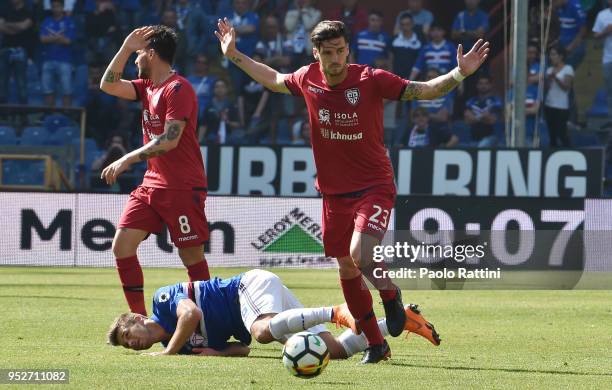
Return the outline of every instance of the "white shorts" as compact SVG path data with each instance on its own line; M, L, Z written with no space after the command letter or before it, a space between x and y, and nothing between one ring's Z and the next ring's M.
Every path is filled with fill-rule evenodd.
M291 309L300 308L304 307L288 288L284 286L280 278L276 275L268 271L258 269L254 269L243 274L240 284L238 293L242 319L246 328L250 333L253 322L260 316L264 314L275 313L279 313ZM328 331L324 324L319 324L308 329L308 331L316 334Z

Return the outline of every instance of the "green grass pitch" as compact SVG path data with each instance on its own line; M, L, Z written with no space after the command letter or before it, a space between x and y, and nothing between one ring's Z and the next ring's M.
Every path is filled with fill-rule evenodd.
M443 339L442 345L436 348L416 335L391 339L392 359L387 362L366 367L358 365L358 356L346 361L331 361L325 372L317 378L306 380L291 377L282 365L280 344L259 345L253 342L250 358L220 358L189 356L163 357L140 356L137 352L105 345L105 334L112 319L126 308L115 269L0 267L1 347L0 368L39 369L66 368L70 370L70 383L55 388L100 389L167 389L176 388L205 389L298 388L429 389L498 388L521 389L531 388L612 389L612 291L404 291L404 301L420 304L424 315L435 324ZM336 305L343 299L334 270L274 270L306 306ZM184 280L186 273L182 269L144 269L147 303L156 287ZM243 271L238 269L212 269L214 274L224 277ZM381 314L379 299L375 295L376 311ZM33 387L19 384L16 389Z

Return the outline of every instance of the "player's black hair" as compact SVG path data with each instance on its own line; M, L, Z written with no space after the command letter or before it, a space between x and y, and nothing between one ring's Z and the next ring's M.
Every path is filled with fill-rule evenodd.
M64 0L51 0L50 2L51 4L57 2L61 3L63 7L64 3Z
M369 15L375 15L381 18L383 18L384 17L383 12L377 9L371 9L369 13Z
M315 48L319 49L323 41L344 37L347 43L349 43L349 34L347 29L344 23L340 21L332 21L326 20L318 23L313 30L311 34L311 42Z
M177 45L177 34L171 27L160 25L153 26L154 31L149 41L147 48L155 51L162 60L170 64L173 63Z

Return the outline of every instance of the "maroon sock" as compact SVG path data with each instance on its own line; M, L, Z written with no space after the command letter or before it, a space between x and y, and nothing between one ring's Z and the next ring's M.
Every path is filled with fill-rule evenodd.
M369 345L379 345L383 343L384 339L378 327L376 317L373 311L372 301L372 297L361 275L351 279L341 279L340 281L344 296L349 310L358 323L365 335Z
M210 275L207 262L204 258L202 261L191 265L187 266L187 270L189 277L189 282L200 281L210 280Z
M147 316L143 288L144 278L142 270L138 260L137 256L133 256L119 259L116 259L117 268L123 288L124 294L130 308L130 312L138 313Z
M385 262L373 262L362 269L363 274L379 292L381 299L385 302L395 299L397 292L397 288L392 281L384 271L387 271L387 267ZM375 278L374 275L380 276ZM378 269L376 273L373 272Z

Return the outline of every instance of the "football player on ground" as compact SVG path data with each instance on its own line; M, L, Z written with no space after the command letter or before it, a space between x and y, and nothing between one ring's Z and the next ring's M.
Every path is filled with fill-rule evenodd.
M250 350L248 346L254 337L259 343L284 342L293 334L305 330L319 335L325 342L333 359L347 358L368 348L365 334L357 334L358 330L354 320L345 304L332 307L305 308L276 275L268 271L256 269L227 279L214 278L208 281L180 283L160 288L155 292L153 300L153 314L150 318L136 313L124 313L114 321L108 333L108 343L136 350L144 350L159 342L166 348L162 351L149 353L153 355L196 354L207 356L247 356ZM428 338L433 329L436 346L440 340L432 325L425 320L414 306L407 306L403 309L414 314L404 325L404 329ZM337 337L332 336L323 324L330 322L350 328ZM385 318L377 321L378 330L384 335L389 334ZM234 337L238 342L229 342L230 337Z

